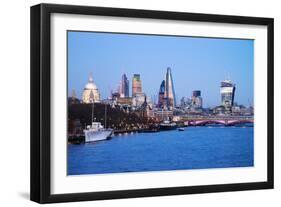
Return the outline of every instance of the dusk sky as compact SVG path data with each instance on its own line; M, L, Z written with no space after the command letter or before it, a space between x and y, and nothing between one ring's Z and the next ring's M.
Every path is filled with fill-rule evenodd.
M68 32L68 93L70 96L73 89L76 91L77 98L81 98L84 86L87 83L89 74L92 73L94 81L100 91L102 99L109 97L111 90L115 91L121 79L122 74L125 73L130 81L130 94L131 96L132 78L133 74L140 74L142 82L143 92L150 97L157 97L160 85L165 76L167 67L171 67L176 97L178 103L181 97L191 97L193 90L201 90L201 95L203 99L203 107L212 107L220 104L220 81L227 79L231 79L236 85L235 103L246 105L253 104L253 94L254 44L254 40L248 40L209 38L181 37L171 36L143 35L84 32Z

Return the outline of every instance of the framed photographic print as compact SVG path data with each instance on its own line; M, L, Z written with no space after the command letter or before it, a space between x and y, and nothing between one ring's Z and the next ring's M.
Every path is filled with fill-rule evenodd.
M273 19L269 18L234 16L141 10L46 4L41 4L31 7L31 200L42 203L110 199L247 190L273 188Z

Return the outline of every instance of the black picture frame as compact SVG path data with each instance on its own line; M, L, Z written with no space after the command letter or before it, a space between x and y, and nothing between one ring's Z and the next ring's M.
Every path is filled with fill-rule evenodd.
M35 202L42 203L81 201L110 199L173 195L203 193L231 191L251 190L260 189L271 189L274 185L274 149L273 145L274 127L274 73L273 68L274 58L274 20L269 18L221 15L188 13L161 11L143 10L112 8L81 6L46 4L40 4L31 7L31 34L30 38L31 46L31 144L30 159L31 163L30 186L30 199ZM255 182L232 184L206 185L200 186L173 187L161 188L113 191L66 194L51 194L50 172L51 168L50 155L51 145L50 141L51 117L50 102L51 98L50 50L50 31L51 33L50 16L53 13L59 13L124 17L189 21L200 22L208 22L257 25L263 25L267 26L268 41L267 54L268 63L267 68L267 73L268 77L267 82L267 115L267 125L268 129L267 134L267 182Z

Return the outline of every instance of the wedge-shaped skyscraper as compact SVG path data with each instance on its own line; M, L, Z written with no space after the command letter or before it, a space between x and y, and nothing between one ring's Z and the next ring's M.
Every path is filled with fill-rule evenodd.
M176 104L175 94L173 80L172 76L171 69L169 66L167 69L166 75L165 86L165 90L164 97L166 101L166 105L167 109L171 110L171 109L175 108Z

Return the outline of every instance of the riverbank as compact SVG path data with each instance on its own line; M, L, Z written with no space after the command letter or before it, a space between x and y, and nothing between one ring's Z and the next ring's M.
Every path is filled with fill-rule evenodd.
M121 136L125 134L144 133L156 133L160 131L165 131L158 128L140 128L138 129L126 129L114 130L114 136ZM83 134L69 134L68 137L68 144L80 144L85 142L85 135ZM182 127L207 127L209 128L222 126L220 127L228 127L226 128L233 127L244 127L242 128L249 127L253 127L253 125L244 124L240 125L232 126L227 126L215 124L209 124L211 125L197 126L189 126L177 125L177 128Z
M69 134L68 137L68 143L71 144L80 144L85 142L85 135L83 134ZM126 129L114 130L114 135L118 135L134 133L148 132L148 128L141 128L137 129Z

